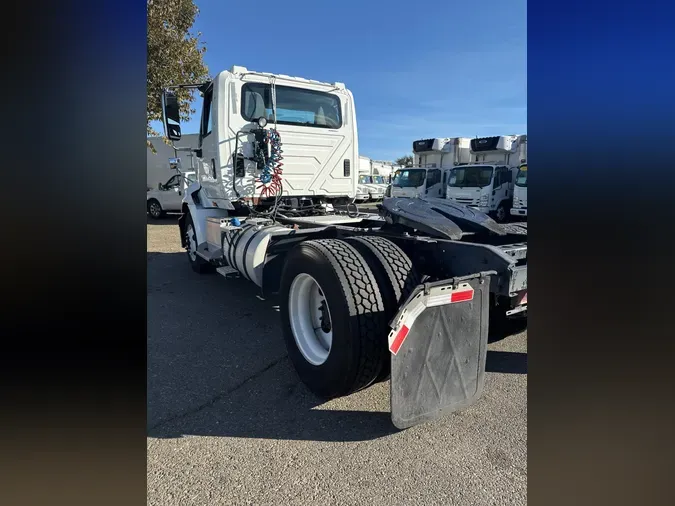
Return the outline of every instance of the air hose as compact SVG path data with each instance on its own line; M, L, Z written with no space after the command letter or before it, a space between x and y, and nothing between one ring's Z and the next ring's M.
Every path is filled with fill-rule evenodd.
M269 148L270 155L262 169L261 173L257 180L261 184L256 188L260 190L260 198L271 198L277 196L282 190L281 180L283 163L283 152L281 148L282 145L279 133L276 129L265 129L264 142Z
M270 83L272 114L274 122L274 128L265 130L264 141L269 148L270 155L266 162L258 180L262 184L256 188L260 190L260 199L265 198L280 197L283 190L281 180L283 163L280 162L283 160L281 145L282 147L281 138L277 128L276 80L274 76L270 76Z

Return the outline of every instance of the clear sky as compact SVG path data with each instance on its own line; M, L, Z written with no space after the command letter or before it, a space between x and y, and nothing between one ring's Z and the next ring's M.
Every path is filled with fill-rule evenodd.
M379 160L391 160L411 152L413 140L436 137L468 137L527 133L526 33L526 0L487 0L431 2L397 2L343 0L339 2L286 0L277 2L233 2L218 0L194 0L201 11L194 26L206 45L205 61L212 76L237 64L258 71L284 74L330 82L343 81L355 96L360 154ZM198 131L197 118L182 127L185 134Z

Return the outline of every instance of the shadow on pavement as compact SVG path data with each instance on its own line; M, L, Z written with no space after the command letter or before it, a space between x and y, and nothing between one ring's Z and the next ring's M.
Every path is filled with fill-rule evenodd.
M392 426L389 412L373 412L345 409L336 410L326 409L316 409L324 403L308 391L297 378L288 359L284 358L259 375L255 375L242 386L220 396L213 402L192 411L189 415L177 417L149 430L149 436L157 438L173 438L191 435L201 436L323 441L327 442L372 440L398 431ZM349 405L360 404L348 398L339 400Z
M508 337L518 334L527 330L527 319L525 318L504 319L494 318L489 322L488 343L492 343L500 341Z
M488 350L486 361L486 371L489 372L518 374L527 374L527 353L518 352L496 351Z
M396 432L390 420L389 406L379 406L388 394L377 395L376 411L360 411L364 396L370 400L374 389L388 389L388 384L380 384L348 397L335 400L326 405L307 390L297 377L288 359L281 334L277 300L259 300L257 287L244 279L225 279L217 274L199 275L191 270L183 253L166 253L148 252L148 335L147 424L149 437L170 438L190 435L328 441L358 441L374 439Z
M178 213L170 213L164 215L158 219L154 219L150 217L150 216L146 214L146 225L177 225L180 214Z

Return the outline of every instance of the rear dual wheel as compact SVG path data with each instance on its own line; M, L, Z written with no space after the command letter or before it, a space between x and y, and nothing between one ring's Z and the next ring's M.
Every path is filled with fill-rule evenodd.
M327 239L305 241L289 252L281 278L281 314L284 338L289 356L301 380L317 395L328 398L346 395L387 377L389 373L389 354L387 345L388 323L394 315L400 301L417 278L410 260L396 245L386 239L365 237L345 240ZM401 256L396 265L388 265L394 251Z

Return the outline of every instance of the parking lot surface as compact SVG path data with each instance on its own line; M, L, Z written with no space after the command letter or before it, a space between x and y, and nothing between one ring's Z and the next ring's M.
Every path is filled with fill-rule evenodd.
M388 382L381 383L350 396L325 403L313 396L298 380L286 356L281 334L276 300L259 300L257 287L244 279L225 279L216 274L200 276L191 270L180 244L175 217L148 223L147 317L148 321L147 448L149 505L226 504L280 505L284 504L395 505L526 505L527 467L527 331L490 343L487 362L488 372L483 397L471 408L430 423L399 432L390 424Z

